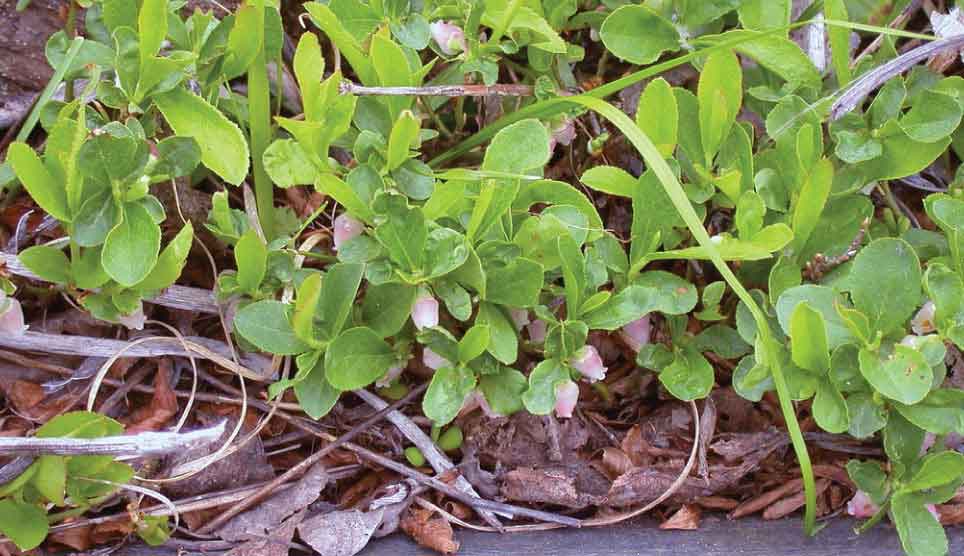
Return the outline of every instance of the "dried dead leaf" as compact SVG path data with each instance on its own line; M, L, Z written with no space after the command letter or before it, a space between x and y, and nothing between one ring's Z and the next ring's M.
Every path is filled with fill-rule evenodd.
M634 425L627 433L621 443L622 450L628 457L634 466L639 467L646 467L652 462L651 445L645 438L639 425Z
M664 522L660 524L659 528L663 530L695 530L699 528L701 516L701 511L700 507L694 504L685 504L676 513Z
M805 493L801 491L791 496L783 499L769 506L763 513L763 518L767 520L779 519L784 517L804 506L805 502ZM816 482L816 493L819 496L828 488L831 482L827 479L818 479Z
M728 516L731 519L736 519L759 512L781 499L791 494L798 492L803 488L801 479L795 479L784 483L775 488L765 492L742 503L733 510Z
M951 526L964 525L964 504L943 504L936 507L940 517L940 523L945 526Z
M628 455L623 450L613 447L605 447L603 451L601 463L603 470L610 478L614 479L624 474L628 471L633 468L633 463Z
M501 490L503 496L510 500L529 503L549 504L577 509L602 503L609 488L609 480L589 465L583 464L574 464L567 466L557 466L541 468L530 468L526 467L513 470L505 475Z
M300 510L305 509L318 498L327 481L327 473L322 465L314 465L298 482L276 493L257 506L234 517L217 531L217 535L228 541L237 541L261 538L268 534L289 516Z
M21 380L15 380L6 391L6 396L15 409L19 412L23 412L34 407L44 399L45 395L42 386L33 382Z
M279 526L270 531L267 537L250 540L232 549L226 556L289 556L289 545L296 529L303 520L305 512L301 511L287 519Z
M461 545L454 539L454 532L449 522L441 517L434 517L431 511L419 508L411 508L401 522L402 529L420 545L440 553L447 554L455 553Z
M130 424L125 428L128 434L146 431L155 431L162 428L177 414L178 406L176 396L170 385L172 366L171 360L167 358L158 359L157 371L154 380L154 394L149 404L134 411L126 421Z
M88 525L87 527L78 527L52 533L47 538L48 542L57 544L69 547L77 551L85 551L92 546L91 529Z
M165 492L179 498L193 496L214 491L240 487L274 478L274 470L267 461L260 437L256 437L245 443L241 449L206 467L201 471L182 480L165 484ZM231 433L237 421L233 419L226 424L224 435L214 445L195 448L171 457L167 465L170 469L169 474L176 475L195 461L216 451ZM213 424L223 418L197 413L201 425ZM239 439L248 437L248 427L243 427Z
M740 503L736 500L721 496L709 496L705 497L699 497L694 500L695 503L706 509L729 511L735 509Z
M315 516L304 521L298 525L298 531L302 540L318 552L320 556L352 556L360 551L367 545L375 530L382 521L383 510L379 509L372 512L362 512L357 510L345 511L336 511Z

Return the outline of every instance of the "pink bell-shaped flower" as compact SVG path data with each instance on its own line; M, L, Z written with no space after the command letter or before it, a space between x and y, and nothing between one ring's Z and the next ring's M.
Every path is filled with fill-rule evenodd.
M591 382L602 380L605 376L607 368L603 363L602 359L594 346L588 345L581 349L571 361L572 366Z
M911 326L914 333L918 335L922 335L934 332L937 329L934 322L936 309L933 301L927 301L916 314L911 321Z
M439 303L434 297L427 293L422 293L417 298L411 310L411 317L413 322L417 329L431 328L437 326L439 322Z
M520 331L531 322L529 316L528 310L524 309L510 309L509 312L511 319L515 325L516 331Z
M540 344L544 342L547 334L547 323L540 319L536 319L528 324L526 327L531 343Z
M847 513L852 516L859 519L864 519L872 517L880 509L877 505L873 503L869 496L863 491L858 490L852 499L847 503Z
M447 367L451 366L451 362L436 353L426 346L423 350L423 357L422 355L423 364L430 369L437 370L443 367Z
M639 352L644 346L650 343L652 331L652 320L648 314L624 326L619 333L620 338L635 352Z
M341 245L358 236L364 231L364 224L346 213L343 213L333 220L333 240L334 248L337 252Z
M447 56L453 56L466 49L466 45L464 31L458 25L440 20L432 23L430 27L431 36L438 45L441 51Z
M570 380L557 385L555 389L556 399L554 409L556 416L560 418L571 418L577 402L579 394L579 388L577 384Z

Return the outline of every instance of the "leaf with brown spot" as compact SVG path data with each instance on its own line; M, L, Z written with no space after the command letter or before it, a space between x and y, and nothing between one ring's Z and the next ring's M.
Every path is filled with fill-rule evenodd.
M699 506L692 504L685 504L672 516L668 519L660 524L659 528L663 530L695 530L699 528L701 516L701 510Z
M460 544L454 537L454 532L449 522L441 517L433 517L433 513L429 510L412 507L401 522L401 528L414 540L420 545L443 554L452 554L458 551Z

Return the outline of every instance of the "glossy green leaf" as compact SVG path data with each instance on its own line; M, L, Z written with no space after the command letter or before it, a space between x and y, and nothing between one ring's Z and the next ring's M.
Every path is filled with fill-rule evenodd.
M539 363L530 373L528 381L528 387L521 397L525 408L534 415L548 415L553 409L556 398L556 387L563 382L570 380L568 370L557 359L546 359Z
M192 225L189 221L175 236L161 252L153 269L143 280L135 285L135 289L142 291L159 291L173 285L181 273L185 265L193 243L194 234Z
M486 269L486 300L493 303L513 307L531 307L537 303L539 294L544 284L543 266L536 262L522 257L505 266Z
M474 373L465 368L442 367L435 372L423 399L422 408L425 416L432 420L436 426L441 426L449 423L456 417L465 399L476 386L476 378Z
M178 136L194 138L201 147L201 159L203 164L229 183L239 185L248 174L249 151L247 143L238 126L229 120L218 110L202 98L182 88L176 88L168 92L155 96L154 101L168 123Z
M640 129L649 136L664 157L670 157L674 151L677 141L679 119L677 101L670 84L662 78L657 78L650 82L643 91L639 100L635 120Z
M265 244L254 229L248 229L235 246L234 255L237 267L237 274L236 278L239 286L246 292L251 293L257 292L266 273L268 252Z
M16 142L10 145L7 151L7 161L29 194L40 207L49 214L59 220L68 222L72 219L68 208L66 191L63 185L57 182L37 155L26 143Z
M468 330L459 342L458 349L459 361L463 363L470 362L484 353L490 342L490 329L488 325L482 324L477 324Z
M110 277L123 286L131 287L142 281L150 274L157 262L160 248L160 229L144 206L137 203L125 203L121 222L108 233L101 254L101 261L104 269Z
M659 376L660 383L676 398L686 401L701 399L709 395L714 383L714 369L701 353L692 347L687 347L677 352L671 364L660 371Z
M948 553L948 543L944 530L938 521L925 507L923 496L913 493L901 493L896 494L891 500L891 515L898 532L903 548L908 556L942 556Z
M742 105L742 69L736 55L732 52L720 51L709 56L700 75L698 91L700 131L707 167L711 166L711 160L715 156L734 123Z
M396 357L390 346L371 328L359 327L346 330L333 340L325 354L326 377L332 386L342 391L365 387L384 375L396 361Z
M489 326L489 342L486 350L494 357L503 364L510 365L516 362L518 355L518 337L514 325L499 307L491 303L483 301L479 303L476 324Z
M22 550L30 550L40 545L46 537L49 529L46 512L36 505L20 502L10 499L1 499L0 504L0 531L11 540Z
M35 246L26 249L19 254L18 258L30 271L47 281L59 284L67 284L71 282L70 261L62 250L48 246Z
M620 6L605 19L600 29L600 36L607 49L621 59L639 65L651 64L664 52L679 50L681 38L673 23L662 17L650 7L639 5Z
M919 261L912 247L903 240L885 238L873 241L862 249L855 258L850 274L851 293L855 306L868 317L873 328L886 333L904 325L906 321L917 308L921 295L921 273Z
M826 328L822 314L805 302L801 302L797 305L792 314L790 321L791 351L793 361L797 366L815 373L822 374L826 373L830 367L830 359Z
M838 434L846 432L850 425L848 407L844 398L832 383L826 380L819 380L817 389L812 406L812 412L817 425L825 431Z
M283 303L272 300L263 300L245 306L237 313L234 319L234 327L242 337L264 351L269 353L281 355L294 355L308 351L309 346L295 335L291 321L289 306Z

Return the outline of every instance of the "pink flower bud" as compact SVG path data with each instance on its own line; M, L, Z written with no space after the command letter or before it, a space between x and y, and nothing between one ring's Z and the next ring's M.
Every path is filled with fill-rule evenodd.
M529 312L525 309L510 309L509 313L512 320L515 326L517 331L521 331L523 327L524 327L530 323Z
M420 294L416 300L411 311L411 317L413 322L417 329L431 328L437 326L439 322L439 303L435 298L427 294Z
M452 56L467 49L463 30L457 25L442 20L431 23L430 30L432 37L438 45L441 51L448 56Z
M28 327L25 324L22 307L18 300L11 298L7 298L6 294L0 291L0 334L14 336L22 336Z
M641 318L628 324L621 329L619 336L633 351L638 353L642 347L650 343L652 328L652 321L648 314Z
M559 384L555 388L556 399L554 409L556 416L560 418L571 418L577 402L579 394L579 386L574 382L570 380Z
M936 435L933 433L927 432L923 440L921 447L919 451L919 456L922 457L933 447L936 441Z
M451 362L436 353L426 346L423 350L423 364L430 369L437 370L443 367L447 367L451 366Z
M540 319L536 319L526 326L528 333L531 342L538 344L545 341L547 330L547 326L546 322Z
M877 505L873 503L869 496L864 492L858 490L852 499L847 503L847 513L852 516L859 519L871 518L879 509Z
M550 151L554 151L557 145L569 146L576 137L576 129L572 119L568 118L564 118L550 128L551 137L550 138Z
M941 516L935 504L926 504L925 507L932 516L940 523Z
M921 308L914 317L911 322L911 326L914 333L918 335L928 334L935 331L936 327L934 323L935 313L935 304L931 301L927 301Z
M401 364L396 364L389 368L387 372L376 382L376 386L380 388L385 388L390 386L394 381L400 377L403 372L405 367Z
M352 217L346 213L343 213L333 220L333 237L334 249L337 251L344 243L361 234L364 230L364 224L360 221Z
M604 379L607 370L598 352L594 346L588 345L578 352L571 362L572 366L591 382L593 382Z
M133 312L127 315L120 316L118 319L119 323L132 330L143 330L146 321L146 317L143 311L143 305Z

